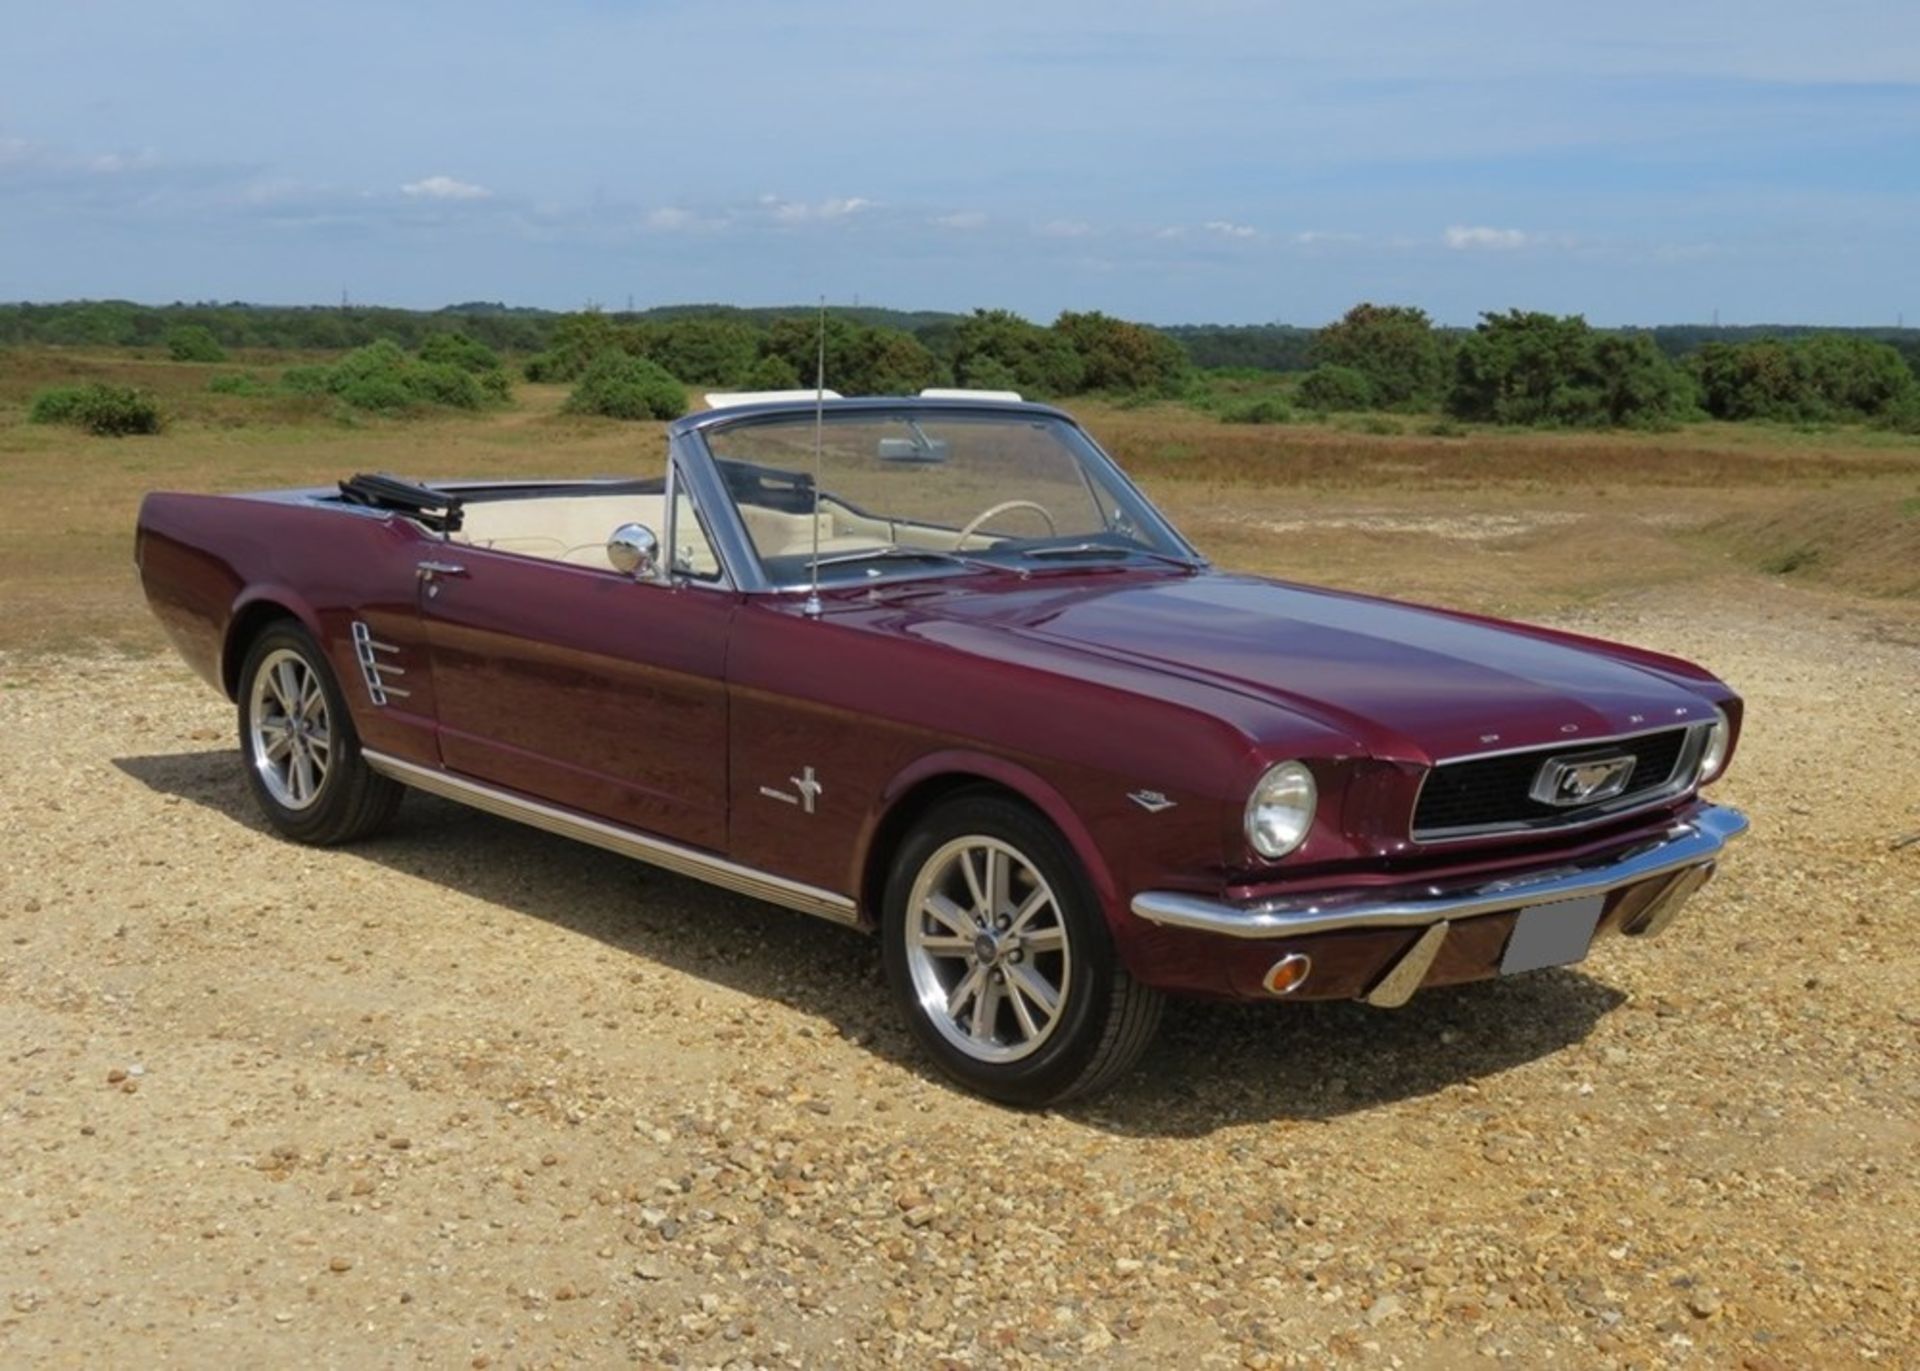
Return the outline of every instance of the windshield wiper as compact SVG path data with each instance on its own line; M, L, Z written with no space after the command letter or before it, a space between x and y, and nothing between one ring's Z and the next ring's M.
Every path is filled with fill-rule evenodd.
M870 561L893 560L938 561L978 570L1005 571L1009 569L1002 565L948 551L893 545L845 552L816 558L807 564L811 569Z
M1119 546L1103 543L1082 543L1071 545L1021 549L1021 556L1033 559L1061 559L1073 557L1111 557L1120 558L1134 556L1145 557L1190 570L1197 570L1202 564L1193 560L1139 546Z

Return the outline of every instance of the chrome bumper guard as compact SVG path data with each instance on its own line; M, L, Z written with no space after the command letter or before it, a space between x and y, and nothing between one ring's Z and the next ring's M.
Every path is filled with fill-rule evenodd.
M1131 913L1154 924L1243 939L1280 939L1345 930L1440 925L1452 920L1603 894L1666 874L1694 869L1636 923L1634 933L1657 933L1698 885L1727 846L1745 833L1750 824L1741 812L1722 806L1709 806L1656 837L1582 861L1468 885L1440 883L1366 890L1320 892L1239 905L1179 892L1146 891L1132 898ZM1423 974L1446 934L1436 926L1405 955L1387 978L1395 981L1422 950L1428 953L1418 970Z

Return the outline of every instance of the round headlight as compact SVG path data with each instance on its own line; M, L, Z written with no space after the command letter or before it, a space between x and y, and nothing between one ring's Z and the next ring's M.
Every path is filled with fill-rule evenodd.
M1272 859L1284 857L1299 847L1311 828L1317 800L1317 789L1312 773L1299 761L1287 761L1270 768L1254 787L1245 809L1245 828L1248 841L1259 855Z
M1707 737L1700 755L1696 784L1703 785L1717 778L1726 764L1730 740L1730 727L1724 715L1718 715L1708 726Z

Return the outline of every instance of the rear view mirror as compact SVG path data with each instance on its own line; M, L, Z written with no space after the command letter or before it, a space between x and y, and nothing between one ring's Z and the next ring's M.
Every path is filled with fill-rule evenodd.
M881 461L911 463L942 463L948 459L950 447L946 440L922 437L906 438L885 437L878 440L877 456Z

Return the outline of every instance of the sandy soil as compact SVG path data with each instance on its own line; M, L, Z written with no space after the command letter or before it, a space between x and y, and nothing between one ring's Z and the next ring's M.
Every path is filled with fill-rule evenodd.
M1142 1069L1112 1096L1063 1113L1024 1117L958 1094L927 1074L886 1004L868 940L416 795L392 835L349 851L307 851L270 838L246 801L227 707L169 659L0 658L0 1360L12 1364L980 1364L1302 1364L1839 1367L1920 1363L1920 1067L1916 1067L1920 844L1894 845L1920 830L1920 634L1911 615L1744 583L1730 594L1653 592L1565 622L1703 659L1748 693L1751 729L1722 797L1751 810L1756 834L1663 940L1604 944L1584 967L1419 997L1407 1008L1178 1006Z

